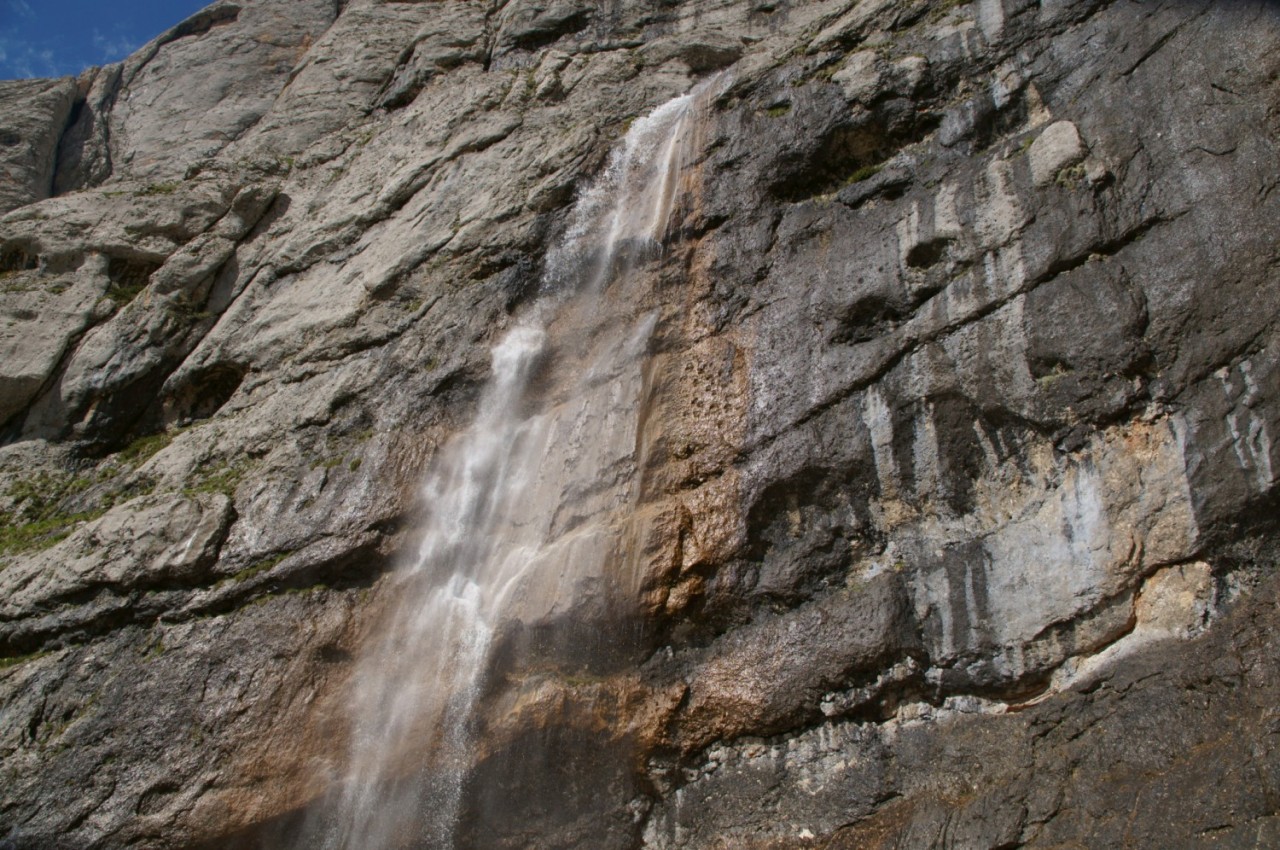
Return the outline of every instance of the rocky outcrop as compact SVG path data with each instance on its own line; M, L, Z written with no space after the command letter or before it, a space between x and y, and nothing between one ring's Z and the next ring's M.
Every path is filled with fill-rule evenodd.
M614 328L644 318L653 334L612 414L583 424L566 414L555 448L571 466L574 428L616 428L609 474L633 476L635 498L620 508L606 487L559 491L558 534L599 527L620 543L569 605L532 602L497 635L474 722L480 734L463 793L458 847L755 848L1110 846L1263 846L1276 841L1275 668L1276 452L1269 433L1280 426L1275 119L1280 22L1271 4L1081 0L531 3L217 2L124 62L72 80L0 84L0 154L12 177L0 199L0 466L0 841L14 847L280 847L343 771L348 683L394 589L385 574L416 544L423 472L474 412L492 343L544 294L546 257L568 227L574 198L634 118L713 77L666 250L636 257L636 282L603 297ZM552 357L534 391L556 408L557 374L575 363Z
M38 80L7 83L0 93L0 106L5 117L0 128L0 158L6 178L0 189L0 211L5 212L49 197L52 191L57 148L60 136L75 101L76 89L71 79L55 80Z

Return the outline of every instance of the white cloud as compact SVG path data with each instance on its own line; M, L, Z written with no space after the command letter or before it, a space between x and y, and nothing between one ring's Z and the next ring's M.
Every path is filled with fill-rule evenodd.
M45 78L63 76L56 63L53 51L48 49L40 49L0 36L0 79L31 78Z
M26 0L8 0L8 5L12 13L19 17L34 18L35 14Z
M101 53L101 61L105 63L121 60L134 52L140 45L135 39L131 38L119 29L111 35L105 35L95 27L93 31L93 44Z

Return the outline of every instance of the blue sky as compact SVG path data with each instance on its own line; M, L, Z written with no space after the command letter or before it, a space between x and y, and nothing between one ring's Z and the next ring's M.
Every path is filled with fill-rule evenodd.
M73 75L92 65L100 65L122 59L154 37L207 5L213 0L118 0L114 2L99 0L0 0L0 79Z

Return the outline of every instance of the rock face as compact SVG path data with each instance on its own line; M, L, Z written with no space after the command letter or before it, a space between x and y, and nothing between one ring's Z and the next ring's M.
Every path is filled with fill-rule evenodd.
M745 2L419 2L242 0L216 3L122 62L72 80L0 84L0 487L0 848L280 847L344 771L350 681L394 591L388 579L432 506L417 488L441 445L471 421L496 340L541 298L548 253L568 229L574 199L636 117L712 78L665 251L638 257L638 283L605 299L620 323L652 321L650 344L627 375L629 403L588 424L618 434L598 463L639 495L620 508L589 488L563 494L562 531L599 521L622 541L572 599L504 625L488 658L454 843L458 848L1252 847L1279 844L1277 533L1280 407L1279 157L1280 15L1270 2L1050 0ZM568 425L556 461L574 465Z
M17 207L47 198L52 193L57 149L60 137L76 98L76 87L70 79L53 81L39 80L6 83L0 94L4 117L0 126L0 161L3 165L6 179L0 187L0 211L7 212Z

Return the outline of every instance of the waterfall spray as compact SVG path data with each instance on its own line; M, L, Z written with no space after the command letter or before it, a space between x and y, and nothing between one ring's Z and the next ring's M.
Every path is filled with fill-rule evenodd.
M627 328L607 327L587 302L598 298L628 267L662 249L678 197L681 172L690 149L697 91L666 103L632 124L601 175L578 197L564 237L548 255L540 299L492 350L492 372L473 423L440 451L422 490L428 511L417 556L390 578L393 604L354 677L353 726L347 771L336 792L310 813L297 846L357 850L452 846L467 774L473 760L473 716L491 647L500 625L514 621L533 622L569 607L584 578L604 571L602 547L577 539L586 533L563 518L566 503L594 489L603 474L622 482L613 501L635 499L635 415L642 389L636 366L644 357L657 316L642 316ZM575 377L540 406L528 398L531 379L543 359L576 346L587 354ZM558 318L564 338L553 340L548 326ZM632 410L631 422L619 421L618 410Z

